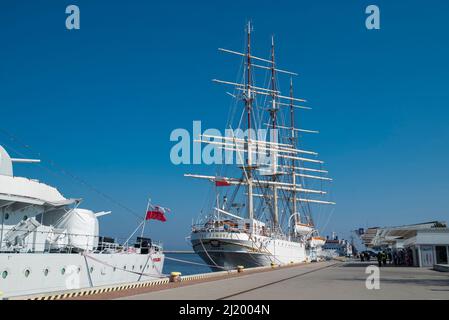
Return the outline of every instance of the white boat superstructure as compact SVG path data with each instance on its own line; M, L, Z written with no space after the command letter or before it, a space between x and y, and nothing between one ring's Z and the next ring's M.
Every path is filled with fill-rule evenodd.
M139 236L135 244L118 244L111 238L99 236L99 217L111 212L96 212L80 208L81 199L67 199L55 188L35 180L13 175L13 163L34 163L40 161L27 159L12 159L4 148L0 146L0 288L2 297L8 297L63 290L83 288L154 279L161 277L164 258L161 245Z
M248 23L246 31L246 53L220 48L219 51L242 57L243 73L240 83L215 79L214 82L233 87L235 91L227 93L235 99L230 119L226 125L227 135L201 134L195 142L215 147L219 151L226 152L225 158L230 153L235 165L222 164L215 175L185 174L189 177L207 180L215 184L215 196L209 205L207 213L193 226L190 238L193 248L214 271L224 268L234 268L239 265L249 267L293 263L318 260L324 243L320 237L312 217L312 211L315 206L336 204L328 199L325 184L331 180L322 166L324 162L317 158L318 153L302 148L302 135L319 133L315 131L296 127L295 116L295 109L311 109L305 105L305 100L293 96L293 80L289 81L289 95L282 94L278 74L286 74L291 77L298 74L278 68L276 63L274 38L272 36L270 58L263 58L253 55L251 43L252 25ZM259 71L265 73L265 83L256 83L256 75Z

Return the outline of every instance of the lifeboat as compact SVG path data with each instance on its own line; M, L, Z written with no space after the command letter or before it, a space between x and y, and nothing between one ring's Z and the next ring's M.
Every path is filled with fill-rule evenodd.
M314 247L320 247L324 245L326 241L326 239L322 237L316 236L315 237L311 237L311 239L309 241L310 245Z
M306 235L310 234L313 230L313 226L312 226L308 224L297 223L295 226L295 233L301 235Z

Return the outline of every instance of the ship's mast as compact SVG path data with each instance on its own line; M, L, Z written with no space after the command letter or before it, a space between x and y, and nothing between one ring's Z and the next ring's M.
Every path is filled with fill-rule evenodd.
M276 80L275 59L275 55L274 36L272 36L271 40L271 79L272 101L272 108L270 109L270 113L272 124L272 134L273 142L277 142L277 107L276 102L277 98L276 93ZM278 192L278 188L275 184L273 187L273 219L274 227L277 228L279 223L279 215ZM277 176L277 152L274 150L270 152L272 156L271 160L272 164L272 180L276 182Z
M290 112L291 140L291 144L295 146L296 148L296 137L295 130L294 113L293 92L293 81L291 77L290 82ZM294 189L292 193L292 214L294 214L294 219L296 225L299 221L297 213L297 205L296 190ZM295 169L296 165L295 163L295 159L291 159L292 184L296 186L296 173Z
M248 131L247 142L247 172L246 177L247 175L248 212L248 219L254 219L253 188L252 165L251 131L251 123L252 101L253 101L251 89L251 50L251 22L248 20L247 31L247 86L245 103L247 112L247 127Z

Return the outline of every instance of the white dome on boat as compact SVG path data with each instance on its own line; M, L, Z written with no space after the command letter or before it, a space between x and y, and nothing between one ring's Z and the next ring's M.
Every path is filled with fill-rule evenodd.
M1 145L0 148L0 175L12 176L13 175L13 171L12 162L11 158L4 148Z
M94 212L90 210L75 208L65 214L59 222L54 226L58 229L64 230L68 236L68 245L84 250L92 250L98 246L99 222Z

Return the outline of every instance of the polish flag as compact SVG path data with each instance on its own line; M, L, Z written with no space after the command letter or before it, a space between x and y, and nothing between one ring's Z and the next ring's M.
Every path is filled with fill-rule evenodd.
M170 210L169 209L158 206L154 206L154 209L152 210L147 211L146 218L146 220L152 220L150 219L158 220L164 222L166 221L165 212L170 212Z
M231 185L227 180L223 179L216 179L215 182L215 186L220 187L226 186L230 186Z

